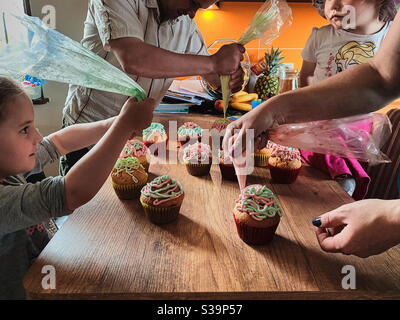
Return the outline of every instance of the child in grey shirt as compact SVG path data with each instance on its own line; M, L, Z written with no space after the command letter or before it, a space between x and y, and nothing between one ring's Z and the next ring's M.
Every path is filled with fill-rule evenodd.
M32 102L18 85L9 79L0 77L0 250L0 299L21 299L25 297L22 281L24 275L34 260L49 241L48 225L51 218L69 215L75 209L89 201L99 190L108 176L125 143L132 135L133 131L140 132L151 124L154 105L154 100L148 99L139 103L132 98L127 100L119 116L98 122L72 126L54 133L43 139L33 125L34 114ZM35 184L27 183L26 179L29 175L42 171L44 166L56 160L62 155L95 144L96 144L86 156L80 160L66 176L50 177Z

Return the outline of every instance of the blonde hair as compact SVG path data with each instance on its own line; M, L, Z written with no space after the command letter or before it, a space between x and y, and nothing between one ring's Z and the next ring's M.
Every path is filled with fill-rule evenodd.
M336 54L335 61L337 64L339 60L345 60L345 67L347 68L348 64L353 60L360 64L364 63L371 59L374 55L375 44L371 42L367 42L363 44L361 44L355 41L351 41L339 49L338 53Z
M0 123L3 121L6 115L7 109L8 104L16 97L22 94L24 94L24 90L21 88L19 84L12 80L8 78L0 76Z

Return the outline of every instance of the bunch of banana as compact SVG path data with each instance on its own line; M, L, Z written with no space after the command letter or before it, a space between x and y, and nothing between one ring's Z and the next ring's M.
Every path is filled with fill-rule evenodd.
M248 93L244 91L240 91L232 95L230 102L231 107L237 110L244 111L248 111L252 110L252 101L258 99L258 95L255 93Z

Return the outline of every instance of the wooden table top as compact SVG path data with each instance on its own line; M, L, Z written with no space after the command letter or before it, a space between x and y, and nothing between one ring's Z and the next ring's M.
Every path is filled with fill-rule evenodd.
M177 220L165 225L154 225L147 219L138 200L122 201L118 199L112 188L110 181L106 182L94 199L73 213L43 251L24 278L24 285L28 298L35 299L255 299L319 299L400 298L400 246L395 247L382 254L365 259L339 254L327 254L320 249L311 223L312 219L343 204L353 201L338 184L316 169L306 166L302 170L296 182L290 185L271 184L269 172L266 168L256 168L246 184L266 184L275 194L284 213L272 243L264 246L248 246L238 236L232 214L235 201L239 194L238 183L222 180L218 165L212 165L210 174L204 177L189 176L183 164L150 164L149 180L159 175L168 174L182 183L185 193L185 197ZM44 276L41 269L47 265L54 266L56 273L56 289L43 289L41 284ZM356 273L356 289L342 289L342 279L347 275L342 273L342 268L347 265L354 266ZM196 120L203 128L213 117L202 117ZM180 116L178 125L189 117ZM160 122L167 118L157 117Z

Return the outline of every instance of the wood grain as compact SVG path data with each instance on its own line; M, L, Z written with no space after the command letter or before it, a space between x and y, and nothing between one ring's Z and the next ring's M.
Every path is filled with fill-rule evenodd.
M315 229L311 223L312 219L325 212L352 201L339 185L320 172L310 167L304 167L297 181L290 185L271 184L269 170L258 167L248 179L248 184L259 183L265 184L273 190L284 212L274 240L267 246L249 246L238 237L232 214L234 202L240 191L236 182L222 180L218 165L213 165L209 175L204 177L189 176L182 164L150 164L150 178L167 173L181 182L185 191L185 196L178 220L166 225L153 225L145 216L139 201L122 201L118 199L108 180L93 200L73 213L42 253L26 275L24 284L28 297L32 299L265 299L323 299L400 298L400 246L395 247L383 254L365 259L337 254L327 254L320 249L315 236ZM44 265L53 265L56 270L56 290L42 290L41 283L43 275L41 271ZM341 286L343 275L341 271L344 265L353 265L356 270L356 290L344 290ZM206 129L216 117L208 116L197 116L190 118ZM179 116L178 126L188 120L188 116ZM168 118L158 117L157 121L167 123ZM175 143L171 141L170 147L175 149Z

